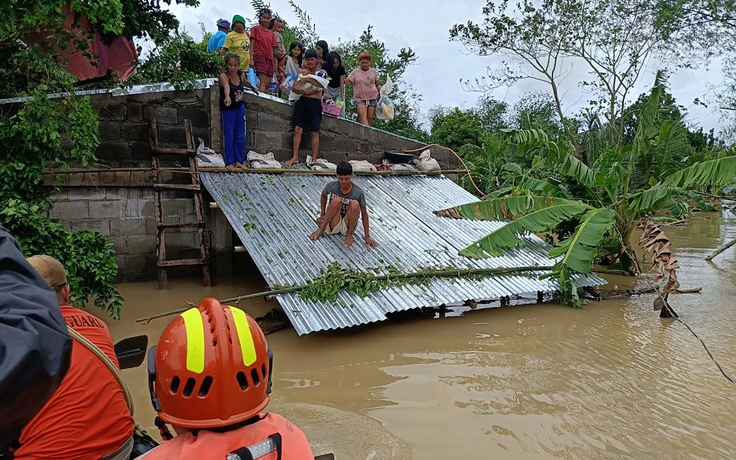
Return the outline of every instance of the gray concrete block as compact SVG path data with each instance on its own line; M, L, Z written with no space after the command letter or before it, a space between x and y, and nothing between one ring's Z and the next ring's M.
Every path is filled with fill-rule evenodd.
M179 124L183 125L185 120L187 119L191 121L193 127L209 128L209 114L205 108L205 105L201 108L197 107L190 107L180 108L178 112L179 118Z
M126 253L131 254L156 254L156 239L154 235L130 235L125 237L126 241Z
M104 141L117 141L121 140L121 126L119 122L100 121L98 124L99 128L100 139Z
M110 227L111 235L129 236L132 235L148 235L146 224L147 218L131 218L129 219L121 219L111 220Z
M107 237L108 241L112 242L115 250L118 255L126 253L126 242L124 237L118 236L114 236L114 233L113 236Z
M180 199L172 199L163 201L163 213L165 217L184 217L187 213L187 204L192 200Z
M57 202L50 211L50 217L58 219L62 221L73 221L90 218L89 214L88 203L85 201L71 201L67 202Z
M101 142L94 153L98 159L103 160L117 161L118 162L126 160L130 157L129 150L129 146L127 142Z
M150 131L148 123L122 123L123 137L124 140L130 142L135 142L150 143Z
M126 105L126 119L131 122L139 122L143 121L143 108L141 103L129 100Z
M151 148L150 143L138 142L132 142L130 147L131 157L133 160L142 161L151 161Z
M154 115L157 119L157 125L166 124L170 124L175 125L179 124L178 112L175 107L158 107L153 110ZM151 109L150 107L147 107L146 110Z
M186 146L186 135L185 130L183 126L158 126L159 144L172 144L177 145Z
M105 201L90 201L88 204L90 218L96 219L103 218L122 218L124 213L124 207L120 201L112 200L107 200Z
M105 237L110 236L110 231L109 220L97 219L90 219L86 220L76 220L72 221L72 231L89 230L94 231Z
M124 119L125 113L125 104L119 100L111 100L106 103L100 100L100 106L96 113L101 121L120 121Z
M103 200L107 199L108 194L106 189L102 188L83 188L71 187L66 190L66 195L69 201L85 201L87 202L95 200Z
M283 136L281 133L269 132L255 132L255 144L257 152L264 153L276 149L280 148L283 144Z

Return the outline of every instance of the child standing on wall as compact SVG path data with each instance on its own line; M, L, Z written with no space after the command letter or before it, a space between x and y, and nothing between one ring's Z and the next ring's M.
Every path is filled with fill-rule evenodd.
M259 90L267 93L269 84L273 77L277 64L273 51L277 44L273 31L268 28L271 20L271 9L264 8L259 11L259 23L250 29L250 35L252 43L253 64L259 79Z
M224 56L229 53L236 53L239 59L241 67L246 69L250 66L252 53L250 39L249 35L245 31L245 19L240 15L234 15L232 23L232 31L227 36L223 46L220 50L220 54Z

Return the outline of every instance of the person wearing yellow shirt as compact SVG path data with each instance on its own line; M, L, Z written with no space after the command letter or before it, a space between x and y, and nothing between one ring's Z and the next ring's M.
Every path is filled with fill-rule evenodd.
M240 59L240 69L248 69L252 62L251 58L252 54L250 42L250 37L245 30L245 19L240 15L234 15L232 23L232 30L226 37L223 48L221 50L221 55L224 56L228 53L234 53L238 55Z

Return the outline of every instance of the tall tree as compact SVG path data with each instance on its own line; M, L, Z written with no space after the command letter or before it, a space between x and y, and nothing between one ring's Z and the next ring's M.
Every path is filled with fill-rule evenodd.
M565 133L575 149L575 155L585 160L585 153L570 123L565 122L566 103L561 85L572 73L589 76L578 83L592 94L591 107L611 126L618 126L619 130L609 130L610 140L621 146L621 116L631 96L631 91L642 75L651 57L665 51L677 54L669 38L673 36L669 25L665 26L649 2L642 0L547 0L539 2L524 0L514 8L510 8L506 0L498 6L490 0L483 9L484 19L482 23L470 22L455 25L450 32L451 39L461 41L480 55L498 55L506 59L497 69L489 70L488 86L512 85L523 79L532 79L549 85L559 119L563 121Z

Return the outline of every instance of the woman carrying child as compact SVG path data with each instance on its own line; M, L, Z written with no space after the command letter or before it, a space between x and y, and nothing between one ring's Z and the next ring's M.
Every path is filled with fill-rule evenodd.
M271 19L271 10L265 7L259 11L259 24L251 28L250 34L253 58L253 64L259 79L259 88L261 92L267 92L275 70L278 65L274 56L273 49L277 44L273 31L268 29Z
M223 147L226 167L230 172L236 167L244 168L243 163L245 156L245 122L244 91L247 87L257 94L257 90L244 78L240 69L240 57L234 53L228 53L225 57L226 71L220 74L219 78L220 90L220 107L222 119Z
M371 54L366 51L359 54L358 59L360 66L352 71L346 80L346 84L354 86L354 99L361 124L368 126L372 126L377 104L380 87L376 70L371 67Z

